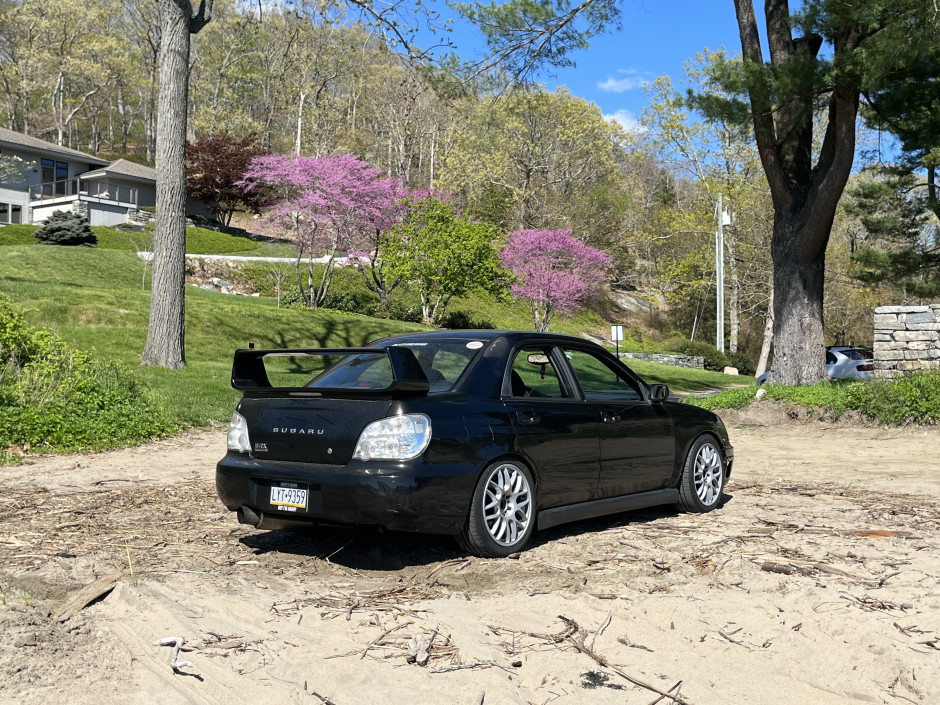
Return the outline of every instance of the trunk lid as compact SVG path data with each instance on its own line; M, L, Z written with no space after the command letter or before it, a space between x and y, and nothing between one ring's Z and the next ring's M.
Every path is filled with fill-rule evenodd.
M389 398L379 399L277 398L243 398L238 410L247 421L252 456L260 460L289 461L321 464L344 465L350 461L360 434L366 425L389 414L392 402Z
M260 460L290 461L321 464L344 465L350 461L360 434L367 424L387 416L396 399L426 394L429 390L429 380L411 350L403 347L383 348L333 348L265 350L236 350L233 363L232 386L244 394L238 409L247 422L252 456Z

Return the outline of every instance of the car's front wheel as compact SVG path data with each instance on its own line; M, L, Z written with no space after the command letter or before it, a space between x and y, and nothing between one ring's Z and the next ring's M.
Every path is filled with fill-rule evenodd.
M684 511L700 513L710 511L718 505L724 486L725 474L725 465L723 456L717 440L712 435L702 435L693 443L685 462L679 484L679 508Z
M523 464L513 461L500 461L489 466L482 474L474 492L466 524L462 533L458 537L459 544L467 551L483 557L505 557L522 549L532 534L535 523L535 485L530 471Z

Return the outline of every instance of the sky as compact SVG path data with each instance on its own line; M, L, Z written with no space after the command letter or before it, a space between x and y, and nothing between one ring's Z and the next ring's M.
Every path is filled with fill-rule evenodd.
M724 47L733 55L741 52L733 0L622 0L622 30L593 39L590 48L572 54L576 67L558 70L554 76L544 75L540 78L549 90L564 85L572 95L584 98L598 105L606 117L615 119L630 130L649 101L643 86L664 74L669 75L676 86L681 83L683 64L706 47L712 51ZM457 52L463 59L470 59L485 47L482 36L465 21L457 19L452 39L457 43Z

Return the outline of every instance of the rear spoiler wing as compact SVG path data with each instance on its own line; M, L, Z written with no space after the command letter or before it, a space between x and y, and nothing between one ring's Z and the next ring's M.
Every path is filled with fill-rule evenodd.
M294 396L313 397L334 396L357 397L396 397L426 394L430 387L428 379L411 349L404 347L385 347L286 349L257 350L253 349L237 349L234 354L231 382L233 388L248 396ZM383 388L272 387L264 365L264 357L272 356L353 355L356 354L383 354L388 356L391 366L393 382L390 386Z

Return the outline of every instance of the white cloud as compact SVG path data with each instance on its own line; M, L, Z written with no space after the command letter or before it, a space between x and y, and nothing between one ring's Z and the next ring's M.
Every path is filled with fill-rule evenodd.
M630 132L642 132L643 129L634 114L630 110L620 109L611 114L604 114L603 117L607 120L612 120L617 122L625 129Z
M609 74L605 80L597 84L598 89L606 92L621 93L643 87L648 83L648 79L641 73L633 69L621 69L617 71L618 77L612 77Z

